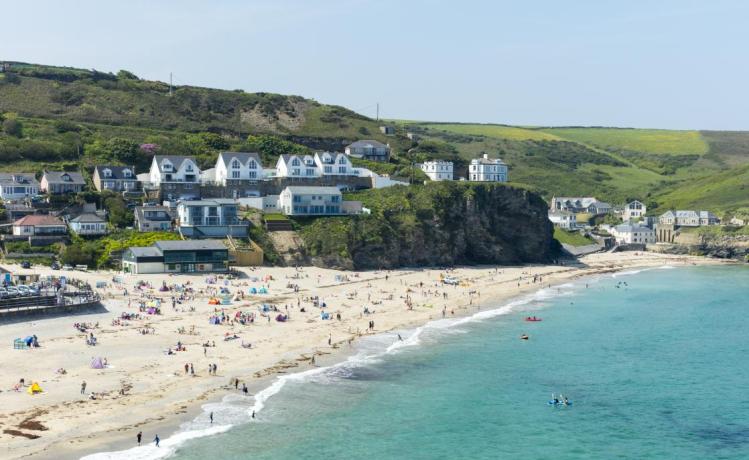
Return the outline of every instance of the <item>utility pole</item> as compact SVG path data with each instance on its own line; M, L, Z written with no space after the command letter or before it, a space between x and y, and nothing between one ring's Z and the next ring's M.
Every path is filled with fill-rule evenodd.
M377 107L376 110L376 121L379 121L379 101L376 106Z
M170 72L170 76L169 91L169 96L172 96L172 72Z

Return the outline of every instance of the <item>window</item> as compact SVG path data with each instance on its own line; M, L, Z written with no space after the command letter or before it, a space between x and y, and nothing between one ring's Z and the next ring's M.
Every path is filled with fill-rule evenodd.
M292 171L292 175L298 176L299 174L300 176L300 169L293 169Z
M107 178L111 177L111 170L109 169L104 169L103 172L103 177Z
M346 159L344 157L340 157L339 162L339 164L344 165L346 164Z
M232 162L231 167L234 169L239 169L240 167L240 162L236 159L235 158Z
M249 178L254 179L257 177L257 172L255 171L249 171Z
M306 175L309 176L313 176L314 174L314 169L309 168L307 169L306 170Z
M328 174L332 173L332 166L325 166L324 168L324 172Z
M123 177L128 178L130 178L132 176L132 172L128 169L123 169Z
M338 171L341 174L345 174L346 172L346 166L339 166Z
M292 161L292 166L300 166L300 162L298 158L295 157Z
M186 171L190 172L194 171L193 170L192 164L187 164L186 168L185 169Z
M240 177L240 171L232 171L232 179L239 179Z
M301 197L299 196L293 196L293 201L294 203L298 203L301 202Z
M332 196L331 198L331 202L336 203L340 202L340 196Z
M255 160L251 160L248 165L249 168L251 169L255 169L257 168L257 164Z

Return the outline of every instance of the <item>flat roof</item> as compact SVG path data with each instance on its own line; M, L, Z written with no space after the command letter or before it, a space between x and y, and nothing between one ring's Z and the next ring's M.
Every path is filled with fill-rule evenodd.
M177 241L157 241L154 245L162 251L167 250L228 250L221 240L179 240Z

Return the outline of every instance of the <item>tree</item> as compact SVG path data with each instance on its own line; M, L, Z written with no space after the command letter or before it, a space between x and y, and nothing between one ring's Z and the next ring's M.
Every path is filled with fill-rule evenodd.
M188 142L191 146L195 154L208 153L215 151L226 150L230 146L229 142L220 135L215 133L203 132L204 133L193 134L188 136Z
M117 73L117 78L121 80L139 80L139 78L133 73L123 69Z
M109 221L114 227L121 228L132 226L134 221L133 213L128 209L125 201L120 195L108 194L103 200L104 207L108 212Z
M10 118L3 121L3 130L7 135L19 138L23 137L23 126L21 122L14 118Z
M110 139L106 142L105 147L110 157L119 161L125 164L129 164L130 165L138 162L140 151L140 145L132 140L115 137Z
M246 151L257 152L261 154L264 161L270 161L274 160L279 156L285 154L303 154L308 153L308 149L304 146L278 138L274 136L266 135L261 135L257 136L251 135L247 137L247 142L240 147Z

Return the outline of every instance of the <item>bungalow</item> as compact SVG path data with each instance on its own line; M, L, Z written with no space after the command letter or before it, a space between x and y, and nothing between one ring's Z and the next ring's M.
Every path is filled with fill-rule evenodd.
M94 213L84 213L69 221L70 230L74 233L81 236L100 236L108 233L107 222L100 216Z
M549 220L557 227L568 230L573 229L577 227L576 214L568 211L560 210L549 210L548 215Z
M218 157L215 168L214 179L216 183L225 186L228 184L237 184L241 181L255 181L264 179L263 168L259 154L255 153L237 152L221 152Z
M139 232L162 231L170 231L172 228L173 214L169 208L165 206L138 206L134 208L135 227Z
M19 219L12 224L12 234L18 236L55 236L67 234L67 227L63 221L56 217L48 215L28 215Z
M453 163L450 161L434 160L424 162L420 165L420 169L433 181L453 180Z
M469 167L469 181L488 182L508 182L508 166L500 159L490 159L486 153L480 158L471 160Z
M342 208L342 195L338 187L288 186L281 192L278 202L278 207L284 214L296 216L318 215L338 215L343 213Z
M134 167L128 166L117 166L106 165L95 167L92 180L97 191L101 192L107 190L118 192L124 192L137 191L140 187L140 183L137 178Z
M611 228L611 233L618 244L652 244L656 242L656 238L655 231L650 228L633 224L623 224Z
M395 128L392 126L380 126L379 128L381 133L387 135L395 135Z
M158 187L163 183L199 183L200 175L200 170L194 158L185 156L168 156L156 155L153 158L149 173L149 180L152 185Z
M148 247L130 247L123 253L122 266L124 272L135 274L164 273L224 272L228 270L229 256L227 247L221 241L211 240L188 240L184 241L159 241Z
M45 193L55 194L78 193L82 191L85 186L85 181L81 173L77 172L68 172L44 171L40 185L40 190Z
M625 205L623 216L623 220L626 222L639 219L645 216L647 208L642 202L635 200Z
M184 236L194 238L211 238L231 236L236 237L248 237L249 221L238 219L238 205L234 199L213 199L211 200L202 200L180 201L177 205L178 231Z
M374 140L359 140L345 147L345 154L352 157L365 159L367 160L381 162L388 162L390 158L390 146Z
M0 199L7 201L22 200L22 199L38 195L40 186L33 173L0 173Z

